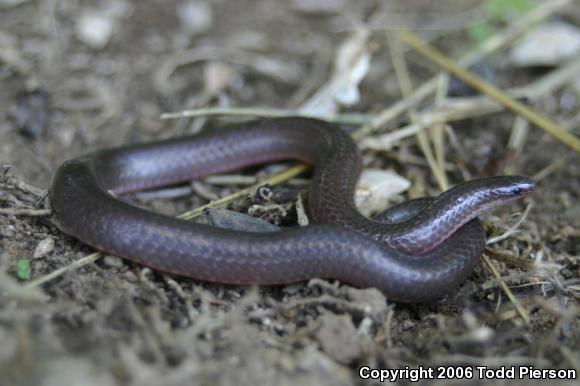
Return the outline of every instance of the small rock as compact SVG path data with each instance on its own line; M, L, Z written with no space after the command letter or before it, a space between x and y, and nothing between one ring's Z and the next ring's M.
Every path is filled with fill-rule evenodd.
M139 278L131 271L127 271L123 273L124 278L128 281L132 283L134 283L138 282Z
M13 225L9 224L1 227L0 228L0 238L4 237L9 238L13 238L16 233L16 229Z
M100 49L106 46L110 40L114 29L114 22L113 18L97 11L86 11L79 19L76 26L77 36L82 42L95 49Z
M572 57L580 52L580 30L576 27L567 23L561 22L554 22L540 27L530 33L514 46L510 53L510 58L513 64L520 67L533 66L555 66Z
M384 211L398 194L402 193L410 187L410 182L406 179L392 171L377 169L365 169L362 173L356 191L355 198L355 202L360 212L367 216L375 213Z
M55 244L54 238L48 237L39 242L36 247L33 254L33 258L36 259L40 258L45 256L54 250Z
M405 331L410 329L414 327L416 323L410 320L404 320L400 323L400 327L402 331Z
M123 261L121 258L113 256L105 256L103 260L103 263L107 266L113 268L122 268L124 265Z
M177 8L177 14L183 26L190 34L195 35L205 32L213 25L213 11L209 4L203 1L190 1L180 4Z

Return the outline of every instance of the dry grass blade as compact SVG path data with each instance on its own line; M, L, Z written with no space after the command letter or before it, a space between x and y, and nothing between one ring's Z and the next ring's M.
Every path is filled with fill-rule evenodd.
M51 214L51 210L45 209L18 208L0 208L0 214L3 214L17 216L23 216L38 217L47 216Z
M274 185L279 184L300 174L307 170L308 166L304 164L298 164L253 185L238 191L234 193L196 208L191 211L182 214L176 217L182 219L192 219L202 214L205 209L226 205L245 195L253 193L259 188L264 185Z
M481 45L458 60L458 63L463 66L469 66L479 61L489 54L498 50L518 38L532 26L555 12L570 3L571 0L554 0L550 1L545 1L530 12L522 17L505 30L498 34L491 37ZM380 128L406 111L409 107L417 104L435 92L438 86L438 76L435 76L414 90L412 94L408 97L395 103L391 106L379 113L368 123L362 126L354 135L355 139L359 139L368 135Z
M514 99L498 88L486 82L471 72L461 67L454 63L441 52L429 45L422 42L414 35L407 31L399 31L396 35L401 40L410 46L418 52L449 72L456 76L472 87L494 99L498 102L519 115L525 118L576 151L580 153L580 139L567 131L562 127L551 120L535 112L520 102Z
M525 220L529 214L534 205L532 201L530 201L527 206L525 210L516 223L512 227L511 225L507 231L500 235L487 240L487 245L493 244L508 238L514 233Z
M428 138L425 132L425 127L421 126L419 115L414 105L409 105L409 115L414 124L420 125L420 130L417 131L416 136L420 147L425 157L430 168L437 180L441 190L446 190L446 180L444 170L440 168L436 161ZM387 39L393 64L400 89L405 98L409 98L413 91L410 77L406 63L396 41L392 38L391 33L387 33Z
M250 117L271 118L298 117L323 119L330 122L340 123L354 125L361 125L367 123L370 119L367 115L361 114L341 114L330 117L323 117L316 115L306 114L296 110L261 108L224 108L214 107L212 108L205 108L185 110L176 112L165 113L161 115L160 119L168 119L191 118L214 116L237 116Z
M434 122L430 131L435 153L435 157L438 170L440 170L442 179L441 183L442 185L442 190L447 190L449 186L446 173L445 172L445 131L446 125L445 118L443 117ZM449 76L446 74L440 74L438 81L438 85L435 97L435 108L440 109L445 103L448 90Z
M501 280L501 276L493 264L487 256L483 253L482 258L486 265L492 273L495 278L499 280L499 283L502 289L508 298L514 305L517 311L525 322L527 325L530 321L530 317L527 311L519 302L515 297L505 282Z
M29 282L24 285L25 288L34 288L42 285L68 272L86 265L95 262L103 256L100 252L95 252L79 259L68 265L58 269L46 275L40 277Z

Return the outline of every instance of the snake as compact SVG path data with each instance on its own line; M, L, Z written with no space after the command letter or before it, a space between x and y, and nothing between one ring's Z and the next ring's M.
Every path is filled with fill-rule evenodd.
M333 123L311 118L289 117L256 120L204 131L195 135L148 143L104 149L66 161L56 171L49 191L56 225L60 230L97 249L132 261L159 271L204 281L236 285L273 285L293 283L316 278L335 280L363 288L374 287L383 292L387 299L402 302L430 302L449 294L469 276L476 266L486 244L485 233L478 216L487 211L526 196L536 185L534 180L524 176L507 175L478 178L461 183L435 197L406 201L374 218L363 217L355 205L354 192L363 167L362 156L355 142L347 132ZM281 231L261 233L232 229L225 229L172 217L132 205L120 196L128 193L177 184L254 165L283 160L297 160L311 165L313 169L308 195L310 225L290 227Z

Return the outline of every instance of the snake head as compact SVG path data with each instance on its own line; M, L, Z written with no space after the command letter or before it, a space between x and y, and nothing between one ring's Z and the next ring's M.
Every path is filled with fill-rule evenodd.
M499 202L506 202L511 201L525 197L528 194L535 188L536 182L529 177L521 176L502 176L500 177L496 177L486 178L487 186L489 190L489 195Z

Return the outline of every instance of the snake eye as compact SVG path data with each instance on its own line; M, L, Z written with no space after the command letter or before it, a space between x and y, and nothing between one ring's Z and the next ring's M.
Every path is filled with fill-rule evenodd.
M519 195L524 191L521 188L517 187L518 188L514 188L512 191L514 195Z

